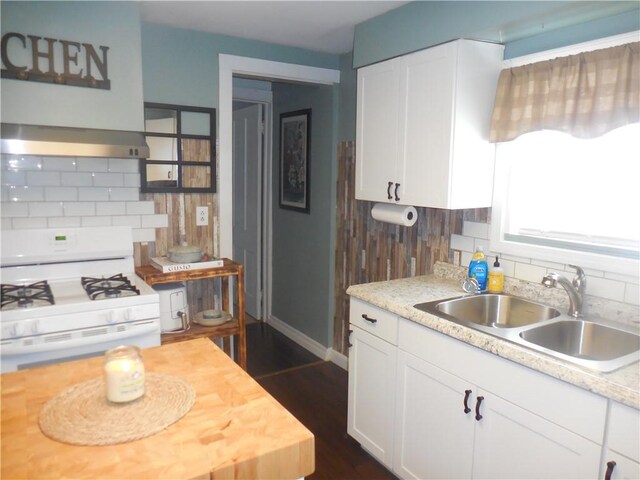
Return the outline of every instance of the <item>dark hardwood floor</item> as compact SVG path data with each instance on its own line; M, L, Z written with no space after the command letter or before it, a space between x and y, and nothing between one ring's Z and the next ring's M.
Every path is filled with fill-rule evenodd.
M314 363L321 362L322 360L265 323L252 321L247 324L247 351L252 353L247 355L247 371L252 377L257 378L267 375Z
M247 330L248 371L257 381L315 435L316 455L316 469L309 479L334 479L353 480L396 479L393 475L361 448L359 444L346 434L347 414L347 393L348 373L331 362L326 362L312 354L268 325L261 323L249 323Z

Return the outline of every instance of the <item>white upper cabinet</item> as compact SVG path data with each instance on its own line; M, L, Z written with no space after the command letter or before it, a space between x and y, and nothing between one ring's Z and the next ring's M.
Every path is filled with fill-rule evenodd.
M449 209L486 207L491 205L494 146L487 142L497 80L501 67L504 46L495 44L465 40L459 40L359 69L357 97L356 199Z
M400 129L397 124L400 119L400 81L401 59L397 58L358 70L357 93L356 199L391 202L393 198L396 181L400 182L402 168L398 159Z

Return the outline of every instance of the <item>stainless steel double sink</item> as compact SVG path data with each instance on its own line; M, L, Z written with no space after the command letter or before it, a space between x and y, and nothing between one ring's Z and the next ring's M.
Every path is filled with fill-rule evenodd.
M479 294L417 304L413 307L439 317L575 364L602 372L612 371L640 360L640 336L622 325L592 321L587 319L578 319L562 314L557 309L519 297L506 294Z

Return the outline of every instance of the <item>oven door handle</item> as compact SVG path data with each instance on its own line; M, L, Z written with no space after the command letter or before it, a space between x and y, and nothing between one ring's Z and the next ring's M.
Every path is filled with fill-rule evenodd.
M46 342L41 342L31 345L22 345L24 339L12 340L3 341L0 345L0 355L4 357L55 351L82 346L87 346L121 339L125 339L147 333L160 332L160 327L158 322L154 320L132 324L124 331L111 333L82 336L82 332L103 329L104 327L82 330L71 333L75 336L70 339ZM64 333L45 334L41 338L51 337L64 335Z

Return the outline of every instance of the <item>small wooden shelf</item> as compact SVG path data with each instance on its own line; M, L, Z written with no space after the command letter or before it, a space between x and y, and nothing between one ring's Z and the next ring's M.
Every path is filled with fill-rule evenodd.
M135 272L149 285L216 278L222 278L222 310L231 311L232 300L230 297L229 278L235 276L237 280L236 288L238 301L238 310L232 320L222 325L209 327L200 325L190 322L190 329L184 332L168 333L162 334L161 341L162 345L203 337L223 338L223 350L231 356L230 336L238 335L238 353L240 366L246 371L246 341L244 283L244 270L243 265L225 258L223 267L164 273L150 265L136 267Z

